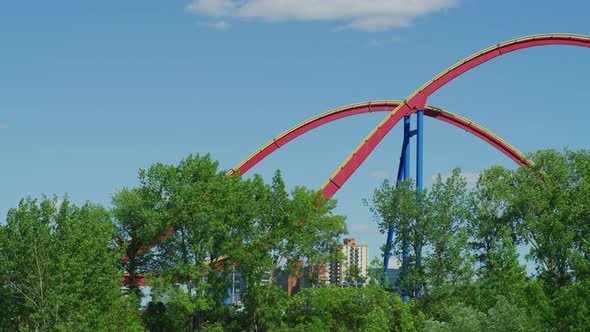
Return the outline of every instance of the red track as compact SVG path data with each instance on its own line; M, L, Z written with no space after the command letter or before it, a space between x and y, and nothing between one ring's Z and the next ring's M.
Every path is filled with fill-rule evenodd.
M568 45L590 47L590 37L581 35L553 34L543 34L530 36L512 40L490 47L463 60L446 70L418 89L396 108L380 123L373 130L358 146L352 153L340 166L323 186L322 190L325 197L330 197L335 194L358 168L383 138L403 116L409 115L425 107L426 101L429 96L450 81L465 72L498 56L517 50L536 46L551 45Z
M295 138L312 129L332 121L351 115L375 111L386 111L390 112L384 120L379 123L367 137L340 166L322 187L324 197L332 197L358 168L383 138L403 116L410 115L420 109L424 109L425 115L433 117L457 126L479 137L501 151L520 165L532 164L520 152L490 132L475 124L454 114L430 107L425 106L427 98L433 93L450 81L465 72L489 60L509 52L530 47L548 45L568 45L590 47L590 37L579 35L555 34L543 34L530 36L512 40L490 47L459 62L443 72L417 90L403 102L386 101L352 105L335 111L325 113L309 120L279 136L256 152L229 172L227 174L233 174L237 171L241 175L278 148ZM154 243L138 251L138 255L151 248L168 237L174 230L169 230ZM128 257L124 257L123 263L128 262Z
M399 101L389 100L387 101L374 101L350 105L329 111L307 120L293 127L274 138L256 151L251 155L229 171L228 175L238 174L243 175L259 162L272 153L292 140L315 128L336 120L358 114L373 112L390 112L404 102ZM425 106L424 111L425 115L448 123L458 127L484 140L505 154L521 166L530 163L522 153L486 129L468 120L450 112L430 106Z
M292 140L313 129L328 123L346 117L371 112L390 112L401 104L401 101L371 101L347 106L329 111L307 120L287 130L267 143L227 173L229 175L236 174L237 169L239 175L243 175L259 162L272 153ZM426 106L424 112L425 115L454 125L471 133L487 142L499 150L520 165L527 165L531 163L521 152L486 129L468 120L450 112L430 106ZM170 236L175 230L169 229L153 243L145 247L138 250L136 254L140 255L145 251L150 249ZM126 255L122 261L123 265L129 261L129 257Z

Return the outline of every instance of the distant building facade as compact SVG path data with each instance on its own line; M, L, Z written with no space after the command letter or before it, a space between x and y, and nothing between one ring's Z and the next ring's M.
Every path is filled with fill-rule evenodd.
M329 285L349 286L353 286L363 285L368 278L368 267L369 253L367 245L357 245L355 239L349 238L345 238L339 249L343 259L339 262L323 264L319 270L318 277L319 284Z

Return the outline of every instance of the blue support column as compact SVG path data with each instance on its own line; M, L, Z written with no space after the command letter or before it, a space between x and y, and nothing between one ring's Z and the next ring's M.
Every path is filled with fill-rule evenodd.
M410 116L404 116L404 137L397 177L397 185L403 181L410 178L410 156L411 150L410 139L415 133L418 139L417 147L418 151L417 164L417 185L422 191L422 133L423 111L419 111L418 116L418 121L417 130L413 132L411 130L411 120ZM407 280L408 276L409 240L407 238L409 234L401 234L403 239L402 256L402 277ZM382 285L385 285L385 279L390 257L389 253L391 248L394 233L394 229L391 227L388 231L388 235L386 245L386 251L384 257L384 267L382 281ZM409 295L405 285L402 285L402 300L405 302L409 301Z
M404 148L403 155L405 156L404 165L404 173L403 178L404 180L410 178L410 148L411 126L411 120L410 116L404 116ZM404 242L403 240L402 257L402 270L403 276L407 281L408 275L408 266L409 248L409 244L407 238L408 234L403 234ZM406 303L409 299L409 296L405 284L402 288L402 301Z
M383 273L381 281L381 285L385 286L386 280L387 271L389 264L390 254L393 238L394 232L394 228L390 227L388 230L387 242L386 243L384 258ZM406 156L405 155L407 140L408 139L404 138L400 158L398 169L396 185L400 183L403 179L404 175L404 168Z
M387 277L387 272L389 263L391 247L392 242L394 233L394 229L395 228L391 227L388 230L388 234L387 238L386 247L384 255L384 263L383 274L381 280L381 285L384 286L386 285Z
M416 167L416 188L417 196L420 196L423 190L423 120L424 110L418 110L417 115L417 126L416 130L417 140ZM416 253L415 262L418 269L421 267L422 261L421 257L422 245L424 243L415 243ZM421 296L422 292L422 284L419 282L416 296Z
M404 168L403 166L404 173L403 180L410 178L410 138L412 134L411 131L411 125L410 116L404 116L404 148L403 155L405 156L404 161Z
M416 189L418 194L421 194L423 189L423 119L424 111L420 109L417 113L417 127L416 131L417 137L416 173Z

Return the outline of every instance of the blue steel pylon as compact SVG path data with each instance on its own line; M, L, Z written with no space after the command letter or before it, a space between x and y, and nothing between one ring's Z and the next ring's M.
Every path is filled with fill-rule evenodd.
M423 128L424 110L418 110L417 115L417 120L416 139L417 143L416 162L416 193L418 197L422 194L423 188ZM422 243L415 243L416 252L415 257L416 268L420 269L422 264L421 252L422 250ZM422 283L418 283L417 292L416 296L420 297L422 294Z
M406 161L406 150L409 150L409 135L404 135L402 147L398 169L397 177L397 181L396 185L400 183L405 179ZM394 230L393 226L388 229L388 234L384 258L384 267L382 279L382 285L385 285L386 281L386 276L389 263L391 247L393 239L394 234ZM404 129L405 132L405 126Z
M410 116L404 116L404 137L398 170L397 185L404 180L410 178L410 138L416 134L417 140L416 167L416 185L417 195L421 194L423 186L423 110L417 112L417 127L415 131L411 131L411 120ZM385 285L385 277L388 267L392 242L393 241L394 231L393 227L389 227L384 258L384 271L382 279L382 285ZM404 239L402 251L402 272L406 279L408 274L407 263L409 255L409 243ZM409 295L406 289L402 289L402 300L406 303L409 299ZM417 265L421 264L421 258L416 254L416 261ZM421 289L421 284L418 288Z

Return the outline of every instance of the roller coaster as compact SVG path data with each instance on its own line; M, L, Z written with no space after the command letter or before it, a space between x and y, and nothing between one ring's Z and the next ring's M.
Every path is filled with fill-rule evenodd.
M328 111L306 120L275 137L230 170L226 174L242 176L263 159L289 142L311 130L336 120L355 115L373 112L387 112L386 116L361 142L320 188L326 198L332 197L346 182L393 127L403 118L404 122L404 136L397 179L400 181L410 177L410 139L415 136L417 141L416 164L416 188L419 195L422 190L423 184L422 158L423 142L423 115L427 116L453 125L470 133L483 140L507 156L520 166L529 166L534 164L517 149L487 129L465 118L442 109L425 105L429 96L455 78L475 67L501 55L527 48L548 45L565 45L590 47L590 35L557 34L538 34L515 39L491 46L460 61L446 69L412 93L406 99L398 101L392 100L372 101L350 105ZM151 244L138 250L136 254L141 254L163 241L175 231L170 228ZM392 242L394 230L390 227L386 244L386 253ZM408 245L404 244L402 258L404 262L408 257ZM411 117L416 114L416 129L411 131ZM388 269L389 253L384 256L384 269ZM125 263L130 260L126 256L121 262ZM406 294L402 294L405 301L409 298Z

